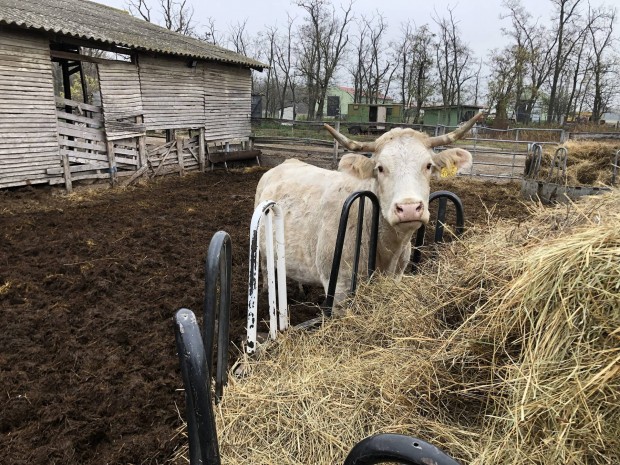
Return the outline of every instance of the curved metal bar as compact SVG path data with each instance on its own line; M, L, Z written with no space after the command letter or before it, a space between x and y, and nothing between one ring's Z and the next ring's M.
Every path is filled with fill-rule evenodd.
M361 244L361 234L363 222L363 200L365 196L370 199L373 205L372 219L368 263L368 275L372 276L376 267L376 255L378 239L378 231L380 207L377 196L372 191L359 191L353 193L346 199L342 209L332 265L326 298L323 307L324 314L329 317L332 313L335 293L342 256L342 251L344 244L350 209L354 201L360 198L360 207L358 217L355 251L355 260L350 290L351 294L355 292L357 283L357 275Z
M409 436L394 434L380 434L366 438L353 447L345 460L344 465L371 465L388 462L396 462L407 465L460 465L458 462L436 447L424 441Z
M568 152L565 147L560 147L556 149L550 168L548 177L551 178L556 167L558 170L558 176L565 176L566 174Z
M455 235L460 236L464 230L464 208L461 199L453 192L443 190L434 192L429 197L429 206L434 200L439 200L435 232L434 242L437 243L443 242L444 228L446 221L446 213L447 201L450 200L454 206L456 211L456 216ZM413 265L412 273L417 272L417 265L421 260L421 248L424 243L426 229L423 225L417 230L414 248L412 255L411 262Z
M620 150L617 150L615 154L612 171L611 186L615 185L616 181L617 173L619 168Z
M205 295L203 307L204 315L204 341L207 358L209 373L214 373L213 360L212 356L214 344L216 320L217 314L218 326L217 362L216 367L215 402L219 403L223 393L223 387L227 382L227 373L230 317L232 261L232 243L229 235L223 231L218 231L212 238L210 244L205 265ZM217 285L219 281L219 298L217 298Z
M186 396L186 413L188 429L190 465L208 464L219 465L220 459L215 420L211 399L211 392L210 385L211 379L201 335L194 313L187 309L180 309L175 316L175 337Z
M274 200L266 200L258 205L255 209L252 217L250 229L250 239L248 293L248 303L246 352L251 355L256 349L257 330L258 320L258 290L260 255L260 228L262 219L266 218L265 229L265 247L267 271L268 295L270 322L269 338L276 340L278 328L283 331L289 327L286 281L285 246L284 229L284 218L282 210ZM275 251L274 248L274 221L275 223ZM276 293L276 278L277 280L277 296Z
M534 143L531 147L531 151L528 151L526 161L526 165L528 168L525 173L525 177L533 179L537 177L542 162L542 158L543 152L542 144L538 143Z

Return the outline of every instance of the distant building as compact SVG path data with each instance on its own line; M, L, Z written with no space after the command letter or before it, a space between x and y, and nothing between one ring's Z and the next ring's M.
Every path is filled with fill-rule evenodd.
M339 86L334 86L327 89L326 100L325 116L330 117L339 117L343 118L348 115L349 105L354 103L354 99L355 89L351 87ZM378 102L393 103L393 98L383 95L378 95L377 98ZM360 103L368 103L368 97L363 95Z
M424 113L423 119L424 125L428 125L432 126L441 125L452 127L455 127L459 124L470 119L482 109L483 107L475 105L454 105L442 106L429 106L422 109Z
M611 110L602 114L601 119L603 121L607 124L618 126L620 123L620 109L611 109Z
M348 107L346 120L350 122L375 123L398 123L402 122L402 118L403 106L400 104L378 104L356 103L351 103Z

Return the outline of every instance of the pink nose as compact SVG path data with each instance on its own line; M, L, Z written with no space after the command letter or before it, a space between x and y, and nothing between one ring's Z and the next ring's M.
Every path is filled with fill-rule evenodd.
M421 220L424 213L424 204L421 202L414 203L404 203L395 205L395 212L400 222L422 221Z

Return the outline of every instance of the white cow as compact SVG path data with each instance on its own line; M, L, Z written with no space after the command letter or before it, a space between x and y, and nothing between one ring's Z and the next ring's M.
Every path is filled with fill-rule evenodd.
M373 152L371 158L352 153L342 156L338 171L327 170L307 164L295 159L288 160L264 174L257 187L255 206L265 200L275 200L284 212L286 263L287 276L302 284L322 285L327 292L338 227L343 204L349 195L356 191L369 190L377 195L381 209L377 255L377 270L400 278L409 260L412 236L419 227L429 221L428 201L430 190L429 183L432 176L454 175L458 170L470 167L472 158L468 151L456 148L434 154L432 147L448 144L462 137L483 114L479 114L462 127L451 133L440 136L431 137L411 129L395 128L379 137L376 141L363 143L350 140L329 126L324 125L339 143L353 151ZM354 205L351 210L334 301L338 302L344 298L350 286L357 219L357 209ZM367 247L362 251L361 272L366 270L368 252ZM370 225L370 202L366 201L368 209L364 222L367 231Z

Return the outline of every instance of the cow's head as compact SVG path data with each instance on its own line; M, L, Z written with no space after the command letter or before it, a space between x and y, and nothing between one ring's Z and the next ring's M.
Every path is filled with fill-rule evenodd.
M344 171L361 179L374 179L384 218L393 226L404 229L413 229L429 221L428 201L430 192L430 176L441 177L454 175L460 170L471 166L472 156L468 151L458 148L449 149L435 154L431 148L451 143L463 137L483 114L481 112L457 130L441 136L431 137L411 129L396 128L384 134L372 142L357 142L351 140L326 124L326 128L338 142L350 150L355 151L372 152L371 158L356 154L347 154L342 157L339 166L339 171Z

